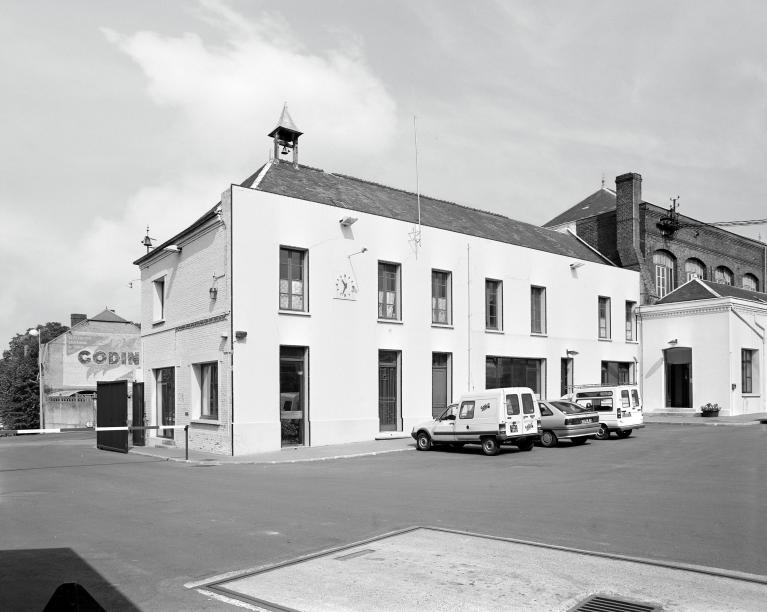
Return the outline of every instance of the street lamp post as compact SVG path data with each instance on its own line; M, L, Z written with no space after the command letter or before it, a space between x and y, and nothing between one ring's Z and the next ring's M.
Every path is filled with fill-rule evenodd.
M44 395L43 378L42 347L40 330L32 328L27 333L32 336L36 336L38 340L38 375L39 397L39 427L44 429L44 422L43 399Z

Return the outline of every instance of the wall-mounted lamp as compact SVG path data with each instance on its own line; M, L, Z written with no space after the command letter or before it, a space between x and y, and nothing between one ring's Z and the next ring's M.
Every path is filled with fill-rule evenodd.
M212 282L209 291L209 295L211 300L217 300L217 283L218 279L226 275L223 274L218 276L214 273L212 278Z
M209 290L209 295L211 300L216 300L217 296L217 289L215 286L211 286Z
M574 262L570 264L570 268L571 270L575 270L585 265L585 263L581 262Z
M579 354L579 352L575 350L568 350L570 349L566 350L566 354L569 358L569 356L574 356Z
M678 343L678 339L676 338L675 338L668 341L668 344L675 345Z
M173 244L172 245L168 245L163 247L163 251L173 252L177 253L181 253L182 249L183 248L177 245Z
M235 338L237 341L241 341L246 339L248 331L235 331Z
M348 256L349 258L355 255L360 254L367 252L368 249L365 247L364 246L361 250L356 252L349 255Z
M340 223L342 227L348 227L354 224L358 219L350 216L348 216L339 220L339 224Z

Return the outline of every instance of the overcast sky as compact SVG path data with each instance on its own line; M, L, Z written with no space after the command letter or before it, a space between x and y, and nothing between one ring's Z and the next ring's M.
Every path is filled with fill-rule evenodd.
M203 213L232 182L240 182L266 161L271 144L266 135L275 125L285 100L301 131L301 163L415 191L413 116L417 116L421 192L540 225L606 184L613 187L615 175L631 171L643 174L643 198L664 207L679 194L682 213L706 221L767 218L765 126L767 121L767 4L759 2L481 1L466 2L299 0L266 3L253 0L0 1L0 74L4 88L0 101L0 267L0 347L16 333L50 320L68 324L72 311L94 315L108 306L127 319L139 321L139 289L128 284L140 275L132 261L146 251L140 244L148 224L153 238L165 240ZM767 238L767 226L752 227L749 236Z

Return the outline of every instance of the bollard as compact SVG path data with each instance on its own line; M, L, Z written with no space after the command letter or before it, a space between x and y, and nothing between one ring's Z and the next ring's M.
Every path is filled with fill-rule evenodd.
M189 425L185 425L184 429L185 431L185 460L189 461L188 460L189 458L188 449L188 437Z

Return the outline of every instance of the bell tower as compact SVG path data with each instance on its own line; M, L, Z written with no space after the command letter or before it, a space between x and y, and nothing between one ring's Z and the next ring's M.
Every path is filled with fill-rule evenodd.
M294 168L298 168L298 139L302 134L295 125L288 111L286 102L277 125L268 135L274 141L274 148L273 163L280 163L280 155L286 156L292 150L292 160Z

